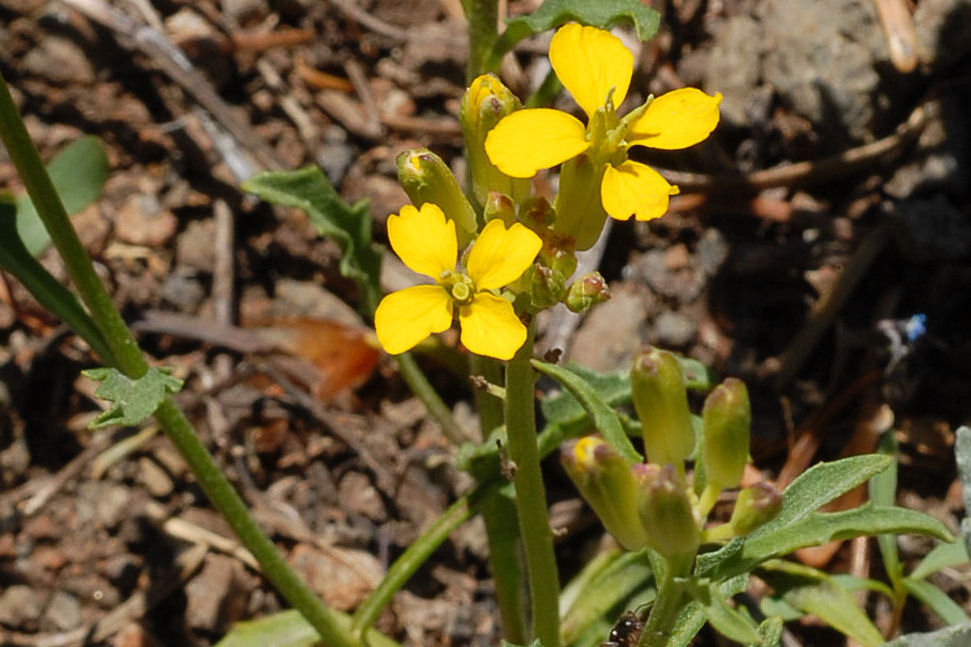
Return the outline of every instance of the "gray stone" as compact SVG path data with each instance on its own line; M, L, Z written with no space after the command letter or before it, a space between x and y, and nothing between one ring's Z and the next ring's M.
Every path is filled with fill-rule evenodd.
M206 291L202 284L191 270L187 271L183 267L178 267L166 277L162 285L161 292L162 299L176 308L179 312L188 313L196 313L206 298Z
M233 622L239 619L245 607L245 590L238 585L237 563L233 559L219 555L211 554L206 557L202 571L185 586L186 602L186 622L194 629L210 632L219 632Z
M683 348L693 341L697 335L697 324L689 317L673 311L666 310L659 314L654 323L654 328L653 332L657 345L666 348Z
M62 631L69 631L79 626L81 622L81 608L79 600L72 594L62 591L57 591L51 596L41 622L55 630Z
M61 83L90 83L96 80L95 73L89 57L85 53L77 44L63 37L47 34L24 56L23 65L29 74L45 78L50 81Z
M754 89L759 82L762 51L762 26L758 21L745 14L739 14L714 24L712 28L713 44L708 61L704 84L705 89L710 93L721 92L724 97L720 107L722 118L733 125L740 126L749 124L748 115Z
M568 354L571 359L591 369L604 372L628 370L634 355L644 342L645 325L650 297L643 288L631 283L622 284L611 287L611 299L592 308L574 337Z
M12 628L29 629L34 627L43 610L43 603L40 597L31 587L24 585L11 585L0 596L0 623Z

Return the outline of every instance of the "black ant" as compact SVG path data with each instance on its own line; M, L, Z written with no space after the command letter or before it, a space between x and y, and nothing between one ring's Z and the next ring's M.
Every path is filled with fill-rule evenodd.
M648 603L633 611L629 610L624 612L613 626L606 641L600 644L600 647L636 647L646 622L648 614L652 605Z

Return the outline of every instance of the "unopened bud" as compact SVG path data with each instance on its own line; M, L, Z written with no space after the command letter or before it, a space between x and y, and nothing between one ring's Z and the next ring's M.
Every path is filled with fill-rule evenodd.
M740 536L747 534L769 522L778 514L781 509L783 497L775 487L764 481L745 488L740 491L729 523L735 535Z
M677 556L694 556L700 543L700 530L694 516L691 503L684 483L674 466L670 464L661 467L651 464L640 466L635 472L635 478L639 481L640 491L638 510L641 521L648 537L648 544L662 555L669 558Z
M495 191L508 195L516 202L529 194L530 179L511 178L503 174L489 160L484 147L485 138L490 130L505 116L521 108L520 100L492 74L484 74L473 80L462 99L460 109L460 120L466 142L467 157L472 181L472 193L479 204L485 204L489 191Z
M672 353L649 347L635 355L631 371L632 397L638 417L641 421L646 457L652 463L681 465L694 449L695 439L683 376L678 360Z
M702 414L703 426L703 440L702 455L707 481L723 488L734 488L740 483L745 466L748 462L750 435L751 417L748 393L744 382L735 378L729 378L713 389L705 401Z
M541 309L549 308L563 300L566 291L565 280L562 274L551 268L537 264L534 268L530 289L531 303L534 308Z
M488 193L484 206L483 214L485 222L497 219L501 220L508 230L517 220L515 204L508 195L494 191Z
M584 312L597 304L610 299L610 292L607 283L599 272L593 272L578 279L569 288L565 301L566 306L572 311L578 313Z
M398 180L414 205L419 206L425 203L432 203L440 207L447 218L455 222L460 247L464 247L472 238L477 229L476 215L471 205L459 187L454 175L442 159L428 149L421 148L403 152L397 159Z
M636 484L631 465L598 436L588 436L568 443L561 448L561 461L567 473L584 498L588 502L609 532L628 550L636 550L646 545L647 536L639 518L637 505L639 489Z

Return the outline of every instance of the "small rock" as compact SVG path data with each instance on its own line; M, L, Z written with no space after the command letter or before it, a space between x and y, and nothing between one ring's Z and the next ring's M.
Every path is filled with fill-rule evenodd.
M77 512L79 519L83 521L92 521L109 530L113 530L129 515L130 495L128 488L117 484L98 481L84 481L79 486Z
M715 275L722 264L728 256L729 250L728 244L719 230L712 228L708 228L703 233L697 244L696 251L698 262L705 275L710 276Z
M48 33L24 56L22 65L30 75L41 77L57 83L92 83L96 78L90 59L78 45L68 39Z
M240 619L245 608L246 591L238 585L239 576L237 572L238 566L237 562L231 558L221 555L211 554L206 557L202 571L186 585L185 590L187 600L186 611L186 622L194 629L215 633L220 633L230 624Z
M222 0L220 4L225 15L227 16L237 24L244 27L249 24L262 21L269 12L269 6L267 0Z
M659 314L654 323L654 334L657 345L663 347L684 348L695 339L697 332L697 325L691 318L679 313L667 310Z
M11 585L0 596L0 623L12 628L21 629L33 629L43 610L42 600L39 596L31 587L24 585Z
M115 217L115 234L121 240L131 244L158 247L169 241L176 231L178 221L172 213L163 209L159 200L156 196L148 194L136 194L128 197L118 210Z
M69 631L79 626L81 622L81 607L77 598L72 594L62 591L56 591L51 597L42 618L42 629L47 629L43 625L48 625L50 630L63 631Z
M129 553L119 553L100 561L97 565L98 572L105 577L115 586L124 592L129 591L136 583L140 568L140 562L135 556Z
M682 303L691 303L699 297L704 286L704 275L689 263L679 268L672 268L668 260L668 254L664 250L652 249L643 254L630 265L628 271L632 276L628 278L641 277L656 292Z
M202 272L211 273L214 265L213 251L215 243L214 230L214 225L211 219L197 220L189 222L185 230L177 237L176 254L178 263L185 265Z
M384 521L387 517L387 512L380 495L370 483L366 476L358 472L348 472L340 481L338 491L341 504L346 509L363 515L376 522Z
M174 488L174 484L168 474L156 463L152 460L146 457L139 458L139 473L140 479L152 495L153 497L160 498L168 497L172 492Z
M720 111L723 119L736 126L748 125L749 104L753 96L752 91L758 84L761 55L762 29L760 23L747 14L738 14L716 24L712 27L713 45L706 69L704 88L710 93L721 92L723 96Z
M368 552L332 547L325 552L306 544L298 544L291 553L289 561L308 585L322 597L325 603L341 611L347 611L356 607L380 581L384 573L378 561Z
M645 331L644 327L650 295L630 282L611 287L612 298L590 310L574 338L569 351L569 358L591 369L604 372L628 370L634 355L642 345Z
M179 266L166 277L161 287L161 296L163 301L175 307L179 312L191 314L197 312L207 297L205 288L192 270L188 270L183 266Z
M316 160L333 186L339 186L356 156L355 148L347 142L347 133L343 128L332 124L324 129L323 136L324 141L316 153Z
M111 641L111 647L160 647L160 644L144 627L137 623L130 623L123 628Z

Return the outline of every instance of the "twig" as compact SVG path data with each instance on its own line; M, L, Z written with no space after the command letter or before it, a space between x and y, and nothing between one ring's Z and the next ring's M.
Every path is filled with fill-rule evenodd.
M917 107L892 135L838 154L813 161L797 162L738 176L689 173L664 169L658 169L672 184L677 184L682 191L702 191L760 190L774 187L813 184L847 173L884 159L916 138L931 119L934 113L933 104L927 103Z
M206 80L195 68L189 59L160 32L146 25L139 25L127 15L99 0L60 0L65 4L98 23L112 30L129 49L137 49L152 59L164 73L188 92L252 154L262 166L274 169L282 168L282 164L271 147L246 123L239 119L229 106L223 101Z
M70 481L78 476L94 457L96 456L108 446L108 436L103 433L94 438L86 448L52 477L28 500L20 507L20 511L25 517L29 517L39 512L53 496Z
M178 517L170 516L162 505L150 500L145 507L145 515L166 534L174 538L195 544L204 545L237 558L255 571L259 572L259 565L251 553L234 540L192 523Z
M360 8L351 0L330 0L330 4L347 17L353 20L374 32L401 42L405 42L409 40L409 36L407 32L402 29L389 24L369 14Z
M887 43L890 59L897 71L904 73L910 73L916 68L920 58L919 53L919 43L912 15L906 0L874 0Z

